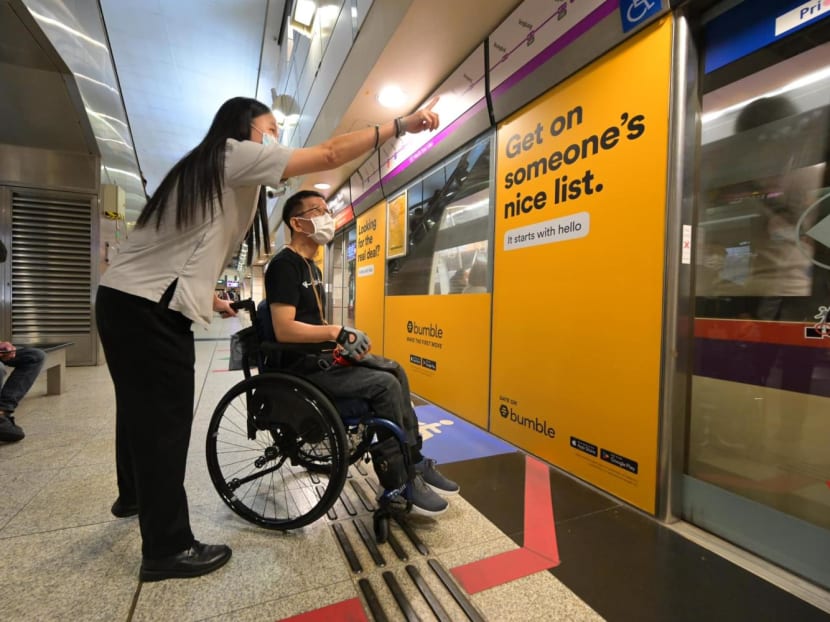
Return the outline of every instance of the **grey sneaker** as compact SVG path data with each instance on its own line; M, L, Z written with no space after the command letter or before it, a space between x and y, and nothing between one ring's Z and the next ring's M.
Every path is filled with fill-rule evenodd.
M25 436L25 434L21 428L15 424L14 418L10 415L0 416L0 441L7 442L16 442L22 440Z
M436 516L445 512L448 507L448 502L434 492L426 483L420 475L416 475L407 489L407 498L412 504L412 512L418 514L429 516Z
M456 495L460 490L460 486L455 482L447 478L436 469L436 460L425 458L420 462L415 464L414 467L417 474L422 476L427 485L439 494L448 495Z

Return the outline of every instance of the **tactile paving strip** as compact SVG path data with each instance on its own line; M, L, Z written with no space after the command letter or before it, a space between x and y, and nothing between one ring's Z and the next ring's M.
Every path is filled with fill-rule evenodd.
M380 622L400 617L387 609L396 606L407 622L423 619L417 612L429 609L438 621L455 622L462 619L478 622L486 620L475 607L466 593L437 559L431 557L429 549L405 518L391 521L387 543L377 544L373 531L372 515L380 489L376 479L369 472L372 466L360 461L351 468L342 495L328 513L334 535L351 570L371 619ZM425 576L417 565L424 565L432 571ZM381 580L377 580L377 569L383 569L380 574Z

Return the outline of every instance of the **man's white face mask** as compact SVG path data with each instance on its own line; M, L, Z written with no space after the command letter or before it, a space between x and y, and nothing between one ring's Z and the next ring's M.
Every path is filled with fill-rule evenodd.
M307 234L312 241L322 246L326 245L333 239L336 226L335 219L327 212L321 215L310 218L299 218L302 220L307 220L311 222L314 228L313 233Z

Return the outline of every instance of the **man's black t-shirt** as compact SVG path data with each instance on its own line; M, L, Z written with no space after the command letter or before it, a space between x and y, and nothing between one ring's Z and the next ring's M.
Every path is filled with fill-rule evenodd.
M269 305L277 303L289 305L296 307L295 320L306 324L320 325L324 323L320 313L325 313L325 294L321 272L313 261L305 259L289 248L285 248L272 258L267 267L264 276L266 296ZM319 306L317 299L319 295Z
M325 294L321 272L312 260L307 260L289 248L285 248L272 258L267 267L264 275L266 298L269 305L277 303L295 307L295 320L306 324L319 325L325 324L321 314L325 314ZM286 368L298 365L303 359L303 355L295 352L282 352L278 360L269 356L269 365Z

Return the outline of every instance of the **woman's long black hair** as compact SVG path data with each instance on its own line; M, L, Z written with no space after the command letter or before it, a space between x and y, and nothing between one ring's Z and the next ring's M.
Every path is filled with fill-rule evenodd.
M236 97L225 102L217 112L205 137L197 146L174 165L164 178L156 191L148 201L138 218L136 226L141 228L153 220L157 229L170 201L171 194L176 187L176 227L181 229L192 223L200 209L203 219L209 213L212 219L216 210L215 199L219 201L219 208L223 210L222 197L226 142L230 138L240 141L249 139L252 119L271 111L268 107L255 99Z

